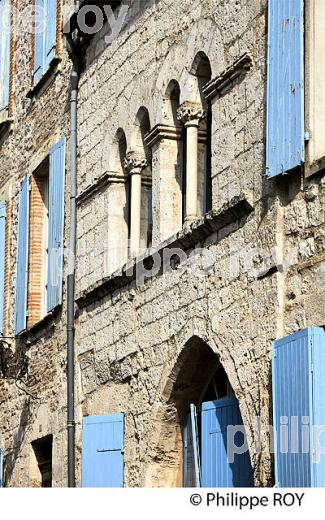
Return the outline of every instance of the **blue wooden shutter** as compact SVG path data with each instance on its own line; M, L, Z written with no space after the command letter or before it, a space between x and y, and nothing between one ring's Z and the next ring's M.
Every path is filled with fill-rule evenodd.
M311 480L310 462L310 453L302 453L302 417L310 417L311 382L310 377L311 355L308 338L308 331L303 331L291 336L275 341L273 345L272 366L273 400L273 417L275 433L274 437L275 445L275 468L276 486L283 487L309 487ZM290 454L290 448L292 437L291 420L294 416L298 420L298 451ZM281 423L283 438L281 443Z
M15 315L15 333L17 334L26 329L27 307L28 272L29 226L29 178L26 176L23 181L20 188L18 206L18 229L17 250L16 273Z
M37 18L42 20L42 22L39 26L35 28L34 51L34 85L38 82L44 73L45 63L44 59L45 55L45 38L46 30L45 32L46 22L46 0L35 0L35 5L38 10L37 13Z
M190 412L187 418L183 433L183 487L201 487L200 476L200 463L198 441L197 416L195 405L191 403L190 408Z
M325 436L324 432L325 418L324 396L325 394L325 327L313 327L308 330L309 338L309 342L311 350L311 365L310 370L312 381L312 409L310 415L312 418L312 423L315 431L320 431L320 436L316 435L316 440L320 441L313 443L313 450L311 460L312 467L311 472L312 476L311 487L325 487L325 457L324 448Z
M304 136L304 28L303 13L304 9L303 0L268 0L268 52L267 75L267 133L266 156L266 171L268 178L287 172L303 163L305 151Z
M8 110L9 102L10 65L10 31L11 27L10 20L11 15L10 12L10 1L0 0L0 113L3 111Z
M317 429L321 426L321 433L325 424L324 394L325 390L325 332L323 328L313 327L296 333L276 341L273 344L272 367L273 413L275 436L275 467L276 485L280 487L325 487L325 455L321 449L324 445L324 433L318 438ZM314 444L314 432L318 441Z
M45 69L47 69L51 61L55 55L56 43L56 20L57 12L56 14L57 6L57 0L46 0L46 25L45 48Z
M83 418L82 441L82 487L123 487L124 483L124 413L112 414L113 415L88 417Z
M47 311L49 312L62 303L63 255L64 229L64 199L65 177L65 139L63 139L51 148L49 156L50 161L49 174L49 214L48 237L48 273L47 296Z
M228 457L228 449L230 450L231 446L227 447L227 430L228 426L242 426L243 424L238 402L236 398L232 397L204 403L203 402L202 407L201 423L202 425L201 434L201 457L202 479L202 487L250 487L253 483L252 471L250 459L248 451L235 454L233 462L229 462ZM242 433L239 431L234 436L235 446L242 447L245 439Z
M4 463L3 465L4 460L3 462L4 457L4 453L2 448L0 448L0 488L3 487L4 487L3 467Z
M4 306L4 285L5 263L5 249L6 227L6 207L5 203L0 202L0 336L4 335L3 334L3 328Z

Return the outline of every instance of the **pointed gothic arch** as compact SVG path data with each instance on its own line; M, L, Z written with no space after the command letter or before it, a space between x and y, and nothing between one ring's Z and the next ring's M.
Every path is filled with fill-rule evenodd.
M219 357L206 342L197 336L192 336L187 342L178 357L164 385L160 404L156 412L156 427L155 438L152 444L151 459L148 468L145 485L156 487L181 487L183 482L184 432L184 427L187 422L191 404L195 405L201 416L199 420L199 442L201 447L205 441L202 436L207 434L203 427L203 413L204 405L216 402L216 411L220 403L225 403L234 407L236 413L240 416L239 405L228 377ZM247 474L251 475L251 468L249 455L247 452L244 464L247 464ZM238 476L234 470L234 484L238 483ZM227 439L223 437L217 442L226 443Z
M147 473L145 485L155 487L182 487L182 462L183 452L182 429L191 402L198 404L219 363L219 357L199 336L193 336L185 344L163 385L161 400L155 414L155 437Z

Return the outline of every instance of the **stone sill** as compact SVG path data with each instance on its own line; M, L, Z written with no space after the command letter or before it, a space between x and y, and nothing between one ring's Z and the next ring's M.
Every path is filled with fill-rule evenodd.
M136 279L136 274L141 267L150 270L153 264L153 256L158 254L162 260L164 250L169 249L177 249L186 251L192 248L200 242L229 225L246 217L253 211L253 207L244 194L233 198L230 202L223 205L219 211L211 211L169 238L156 247L147 250L142 254L137 257L130 260L120 269L110 275L99 280L77 295L76 300L77 304L81 308L127 285Z
M32 326L21 332L16 336L16 340L24 339L24 340L28 339L32 344L32 338L40 332L44 333L44 329L50 325L50 328L54 327L53 320L58 315L60 310L62 309L62 305L59 305L49 312L36 323Z
M58 71L58 66L62 60L60 56L54 56L49 65L48 68L43 75L35 85L33 85L26 95L27 98L31 99L35 97L40 93L46 89L54 80Z
M321 172L325 169L325 157L321 157L313 162L313 163L309 165L309 169L306 172L306 176L307 178L312 176Z

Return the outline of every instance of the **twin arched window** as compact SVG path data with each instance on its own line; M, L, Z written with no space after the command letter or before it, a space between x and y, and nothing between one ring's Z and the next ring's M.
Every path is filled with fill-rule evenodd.
M182 90L177 80L170 81L166 89L162 105L161 123L152 128L148 110L144 107L139 108L128 144L124 130L119 129L115 136L112 153L112 161L113 165L112 180L116 179L116 186L112 193L109 233L113 240L114 235L118 243L116 261L116 267L121 265L130 257L138 255L140 251L158 244L181 229L183 225L189 224L212 208L211 152L212 118L211 104L204 99L203 88L211 80L211 69L209 61L204 53L198 53Z

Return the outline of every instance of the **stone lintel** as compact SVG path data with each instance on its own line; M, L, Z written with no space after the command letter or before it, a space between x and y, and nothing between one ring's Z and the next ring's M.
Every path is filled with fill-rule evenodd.
M250 56L246 53L240 57L231 65L217 77L212 79L209 83L206 84L203 90L203 94L208 102L217 97L220 97L228 91L234 86L235 82L247 73L250 69L252 65L252 60Z
M180 140L182 136L182 131L181 127L174 126L170 125L158 124L153 127L151 131L146 135L144 140L148 147L152 147L159 142L164 139L173 140Z
M128 178L126 175L122 175L118 173L114 172L106 172L99 177L95 182L78 195L77 200L77 204L80 205L87 201L89 199L96 195L100 190L109 184L116 183L126 183Z

